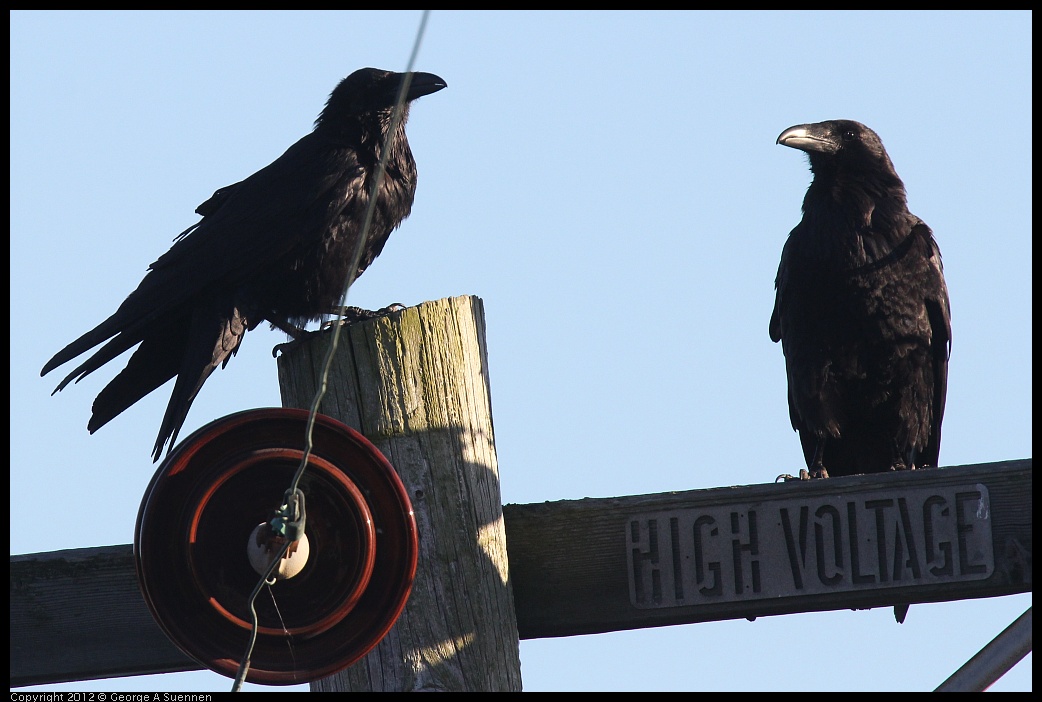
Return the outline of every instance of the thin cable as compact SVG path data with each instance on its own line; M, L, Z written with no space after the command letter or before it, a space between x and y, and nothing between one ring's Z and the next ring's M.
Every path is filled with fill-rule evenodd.
M231 692L239 692L249 669L253 649L256 641L258 626L258 619L255 607L255 600L261 589L267 583L269 578L291 545L287 540L280 549L275 558L273 558L265 572L261 577L250 596L248 600L251 617L251 631L246 653L241 663L232 687Z
M345 307L349 290L357 275L358 266L370 230L379 191L385 174L386 164L404 113L405 99L412 80L412 70L422 41L430 11L424 10L392 116L388 141L384 146L377 168L362 229L340 297L341 308ZM305 434L305 450L298 468L285 494L284 503L274 522L280 520L284 523L291 519L284 511L296 503L291 496L299 493L298 484L307 466L308 460L313 448L313 429L320 403L327 390L329 374L343 324L336 323L329 348L324 360L318 389L310 408ZM251 594L248 601L251 614L251 630L250 639L231 691L239 691L248 672L258 629L258 620L255 608L255 600L261 589L290 546L293 540L288 540L273 560ZM337 316L342 320L342 312Z
M361 236L356 247L340 299L342 309L346 304L349 290L357 275L357 270L369 231L377 202L377 196L385 174L386 164L404 112L405 98L411 83L413 66L422 41L430 11L425 9L422 16L392 117L388 143L384 147L378 166L367 208ZM327 390L329 373L334 355L337 348L342 324L336 323L332 338L324 360L318 389L310 408L305 435L305 452L289 489L295 490L304 471L313 446L312 434L319 406Z

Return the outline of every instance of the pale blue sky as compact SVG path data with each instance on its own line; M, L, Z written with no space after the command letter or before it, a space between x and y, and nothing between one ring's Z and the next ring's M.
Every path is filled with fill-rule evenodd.
M472 293L484 299L497 447L504 503L523 503L762 483L802 465L799 441L788 422L782 353L767 334L777 261L810 179L805 156L774 141L790 125L834 118L856 118L878 131L908 189L910 207L933 228L943 254L952 307L953 345L941 464L955 465L1031 457L1031 15L1027 12L434 12L415 67L445 77L449 88L414 104L408 132L420 173L414 212L351 292L351 303L371 308ZM55 351L112 313L211 193L269 163L307 132L337 81L361 66L404 69L419 25L420 11L353 12L13 12L11 23L11 554L131 542L138 504L154 469L149 455L170 390L166 385L90 437L85 429L93 398L118 368L106 369L50 398L60 374L41 379L38 370ZM931 690L1032 604L1030 595L915 606L901 627L888 608L795 615L521 642L525 690ZM280 404L272 346L286 337L261 329L248 334L236 359L207 382L180 435L233 411ZM209 671L48 686L56 690L228 690L232 682ZM1031 690L1030 656L992 689Z

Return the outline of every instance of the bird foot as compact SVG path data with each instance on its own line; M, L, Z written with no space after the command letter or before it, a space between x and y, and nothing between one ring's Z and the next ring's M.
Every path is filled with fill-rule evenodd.
M277 358L280 352L284 354L290 349L300 344L310 340L314 336L320 333L320 331L300 330L295 337L286 342L275 345L272 350L272 354L273 358Z
M273 347L272 356L277 357L280 352L284 353L300 343L307 341L312 337L338 325L346 326L383 316L406 309L402 303L394 303L378 310L368 310L354 306L343 306L334 308L331 313L339 316L323 323L320 330L313 331L305 330L296 330L291 340ZM279 326L285 331L289 332L285 327Z
M339 319L333 319L326 322L322 325L323 329L330 328L336 324L348 325L357 323L383 316L406 309L404 305L400 303L394 303L377 310L368 310L354 306L345 306L334 308L331 313L339 315Z
M782 474L777 477L775 482L801 481L808 480L829 478L827 470L822 466L818 466L812 469L800 469L798 477L790 474Z

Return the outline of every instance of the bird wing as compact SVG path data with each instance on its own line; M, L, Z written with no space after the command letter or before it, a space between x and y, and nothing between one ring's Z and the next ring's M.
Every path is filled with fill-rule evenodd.
M931 234L928 240L930 254L928 259L926 288L929 292L924 300L931 331L931 352L933 360L934 385L932 423L930 439L926 446L920 454L918 464L936 467L938 465L942 423L945 407L947 389L948 371L952 337L949 296L943 274L943 268L939 248Z
M41 376L110 338L110 342L63 380L57 390L89 373L144 339L144 331L216 285L229 290L298 246L307 243L308 236L319 236L335 213L326 203L342 203L363 176L356 152L348 148L329 149L314 132L301 139L275 161L238 184L217 191L201 208L205 218L178 237L171 249L153 262L143 280L110 317L66 346L44 365Z
M297 142L277 160L245 180L219 190L198 208L204 219L178 236L170 250L154 262L139 285L109 318L61 350L44 368L41 375L108 339L104 345L64 378L54 392L78 380L140 342L126 367L96 397L87 430L93 432L171 378L177 376L152 455L157 460L168 440L171 446L198 391L215 368L225 365L238 348L246 331L261 320L248 318L237 304L237 286L298 247L317 243L350 194L359 190L363 172L353 148L328 148L313 134Z

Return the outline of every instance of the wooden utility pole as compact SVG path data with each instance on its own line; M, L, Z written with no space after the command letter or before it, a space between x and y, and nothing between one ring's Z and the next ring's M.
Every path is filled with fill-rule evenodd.
M328 383L328 390L319 411L355 428L376 445L398 471L412 502L420 538L417 574L408 603L393 629L366 658L338 674L311 684L315 691L521 691L518 635L508 571L506 543L492 421L483 309L478 297L459 297L426 303L371 321L342 328ZM322 334L280 356L278 366L284 406L309 408L314 399L332 334Z

